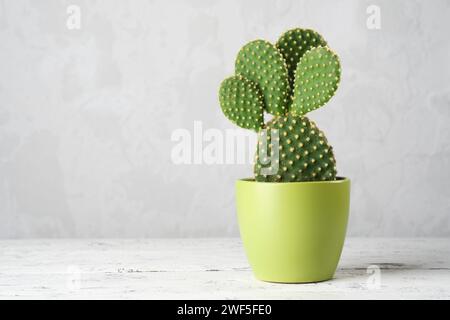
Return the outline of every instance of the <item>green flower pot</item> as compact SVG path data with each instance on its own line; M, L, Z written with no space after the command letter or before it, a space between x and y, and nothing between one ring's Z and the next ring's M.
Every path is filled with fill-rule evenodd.
M350 180L346 178L339 178L335 181L279 183L257 182L251 179L245 179L237 181L236 190L237 212L241 236L248 260L256 277L261 280L270 282L293 283L315 282L328 280L332 278L336 269L344 243L349 212L350 194Z

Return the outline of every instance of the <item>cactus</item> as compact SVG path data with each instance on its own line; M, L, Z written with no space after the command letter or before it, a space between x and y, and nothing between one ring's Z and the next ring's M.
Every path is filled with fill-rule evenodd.
M314 31L309 29L298 29L293 29L286 32L280 37L276 44L277 49L281 52L287 64L289 75L290 86L292 89L294 85L295 73L298 63L304 54L309 50L315 47L328 45L321 35Z
M255 159L254 173L256 182L292 182L334 180L337 174L334 153L323 132L318 129L314 122L308 119L305 114L322 106L329 101L337 89L340 79L340 64L338 56L327 47L327 43L320 34L312 30L299 28L285 32L275 45L263 40L256 40L249 43L240 50L236 60L235 71L236 75L225 79L220 86L219 95L220 105L225 116L240 127L258 131L258 144ZM275 116L268 123L264 124L264 111Z
M310 50L305 53L299 62L296 69L296 74L293 91L294 95L291 111L296 114L302 115L307 113L322 106L331 99L337 89L340 79L340 64L337 55L328 48L324 47L318 47Z
M219 98L223 113L234 123L243 128L258 130L264 126L264 105L262 92L255 83L241 76L233 76L224 80L220 88Z
M336 174L335 160L332 149L323 133L316 126L314 122L305 117L300 117L290 114L286 116L276 117L270 121L266 127L267 130L259 132L259 141L256 155L254 171L256 181L276 182L287 181L304 181L331 180L335 178ZM270 140L274 136L273 131L276 131L279 138L278 144L279 152L278 159L274 159L275 163L269 163L269 172L265 174L261 172L264 167L262 164L268 161L260 161L259 157L273 154L274 144ZM277 172L273 172L271 168L275 165ZM268 143L264 143L264 139L268 139Z
M256 40L249 43L242 48L238 54L235 65L235 70L237 74L243 76L259 85L264 95L265 110L269 113L275 115L281 115L286 113L288 104L289 94L289 85L287 65L282 55L273 44L267 41L261 40Z

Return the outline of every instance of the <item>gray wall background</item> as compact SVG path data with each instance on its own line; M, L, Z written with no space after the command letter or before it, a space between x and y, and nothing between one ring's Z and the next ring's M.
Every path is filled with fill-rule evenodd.
M283 31L296 26L309 27L321 32L341 58L343 73L340 89L328 106L310 114L335 148L339 173L353 179L351 218L348 233L353 236L450 236L450 1L324 1L274 0L118 1L40 1L2 0L0 4L0 238L42 237L200 237L238 235L234 206L234 180L252 174L251 165L174 165L171 160L171 133L178 128L193 130L193 121L200 120L205 128L235 128L220 113L217 98L217 89L222 79L232 73L235 55L243 44L257 37L275 41ZM68 30L66 7L72 3L81 7L81 30ZM368 30L366 8L372 4L381 7L381 30Z

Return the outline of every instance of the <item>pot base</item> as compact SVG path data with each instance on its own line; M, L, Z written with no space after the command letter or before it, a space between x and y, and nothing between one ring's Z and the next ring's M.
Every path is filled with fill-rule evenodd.
M301 281L297 280L287 281L283 281L271 280L259 278L255 275L255 278L259 280L260 281L277 284L301 284L316 283L325 282L333 279L333 277L331 277L323 279L311 280Z

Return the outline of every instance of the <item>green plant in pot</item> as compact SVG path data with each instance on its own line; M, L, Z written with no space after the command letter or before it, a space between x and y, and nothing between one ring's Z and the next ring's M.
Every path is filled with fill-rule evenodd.
M241 236L248 259L256 277L266 281L291 283L324 281L332 278L337 266L345 238L350 198L350 181L346 178L337 177L336 163L333 151L324 134L306 114L326 104L337 90L341 72L339 58L328 46L323 37L313 30L305 29L292 29L283 34L275 45L267 41L257 40L250 42L239 51L235 65L235 74L222 82L219 92L221 109L227 118L240 127L257 131L258 137L254 168L254 178L238 180L236 184L237 211ZM264 123L265 112L274 116L269 122Z

